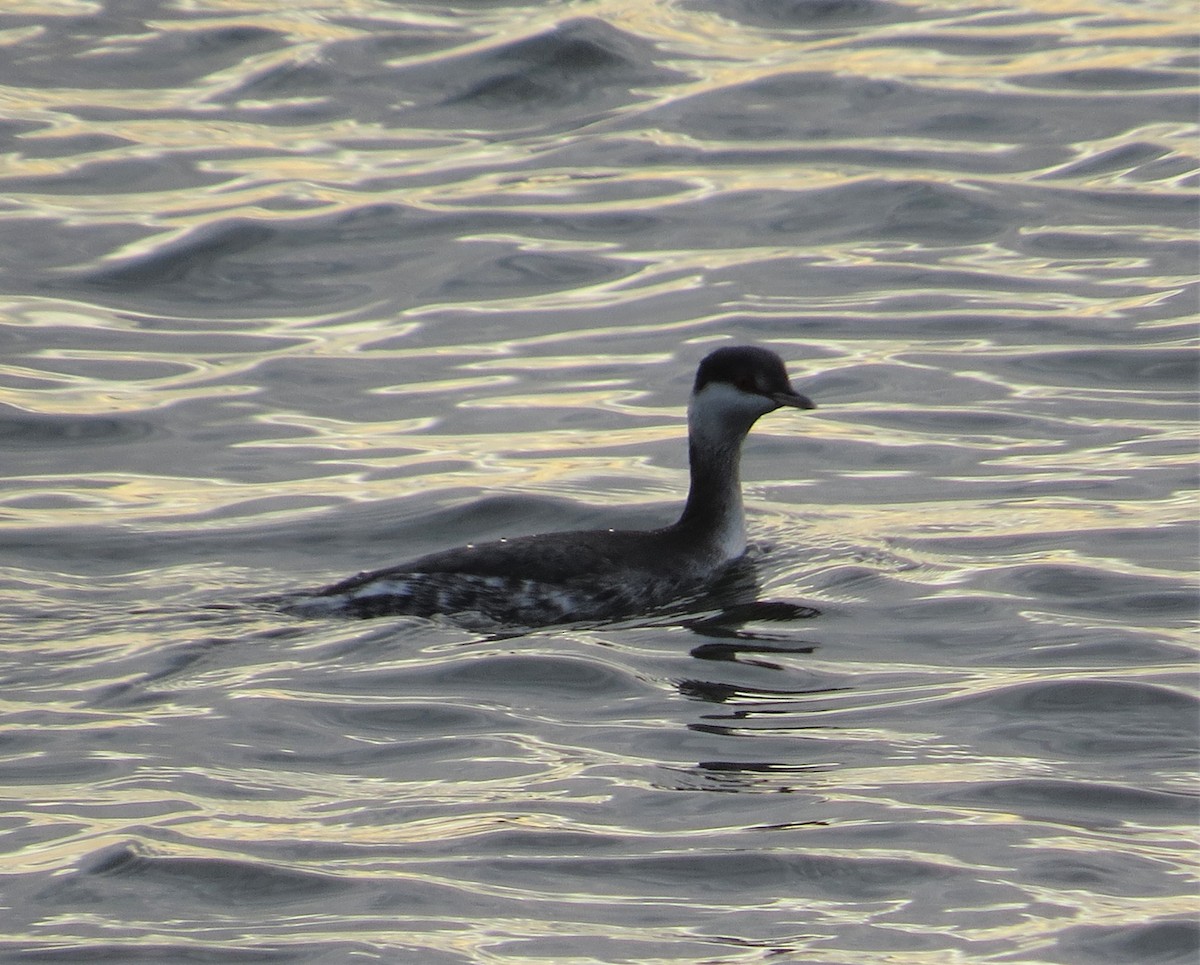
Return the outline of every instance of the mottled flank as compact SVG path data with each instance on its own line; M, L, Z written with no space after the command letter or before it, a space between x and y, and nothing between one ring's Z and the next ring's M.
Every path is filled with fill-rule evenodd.
M371 581L355 589L294 599L286 605L289 611L305 616L344 615L365 618L400 614L424 617L443 615L466 625L500 624L526 626L609 619L617 616L653 610L683 596L695 583L676 579L645 580L634 583L549 583L523 578L455 573L425 573L415 572Z

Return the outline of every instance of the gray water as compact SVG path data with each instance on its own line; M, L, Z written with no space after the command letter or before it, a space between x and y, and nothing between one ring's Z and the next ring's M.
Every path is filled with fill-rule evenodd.
M315 0L13 0L0 15L0 856L0 960L7 962L799 963L1193 963L1197 952L1196 437L1196 69L1189 2L765 0L462 4ZM819 409L768 415L751 436L743 465L759 599L816 607L818 616L713 625L710 612L495 638L439 621L296 619L258 601L465 541L544 530L671 522L686 488L684 404L697 359L732 342L773 347Z

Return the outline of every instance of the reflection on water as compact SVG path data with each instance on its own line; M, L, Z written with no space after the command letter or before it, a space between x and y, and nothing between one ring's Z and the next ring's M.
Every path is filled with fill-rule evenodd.
M0 240L0 528L4 957L16 959L523 961L1193 961L1195 954L1195 395L1195 75L1189 9L1178 3L673 2L532 7L405 4L17 3L0 12ZM260 600L449 545L538 530L658 525L673 518L686 484L683 406L696 360L725 339L770 344L821 408L800 424L762 419L743 462L756 568L753 581L672 617L485 639L439 621L293 621Z

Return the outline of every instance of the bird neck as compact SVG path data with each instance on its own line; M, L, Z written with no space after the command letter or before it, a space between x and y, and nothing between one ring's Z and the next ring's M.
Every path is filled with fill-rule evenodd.
M704 545L709 552L717 554L722 562L741 556L746 547L746 534L739 468L742 445L746 432L716 434L706 432L692 420L689 429L689 450L690 484L687 502L676 526Z

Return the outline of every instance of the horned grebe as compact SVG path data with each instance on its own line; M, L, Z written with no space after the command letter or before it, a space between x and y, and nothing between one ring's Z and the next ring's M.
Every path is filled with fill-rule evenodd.
M355 576L310 595L290 608L305 614L464 616L507 625L531 626L611 618L655 609L704 587L747 549L739 472L741 446L758 417L784 406L810 410L815 404L792 388L783 361L774 352L758 347L724 347L710 353L699 365L688 409L690 489L682 514L675 524L651 531L608 530L555 532L479 544L438 552L395 566Z

